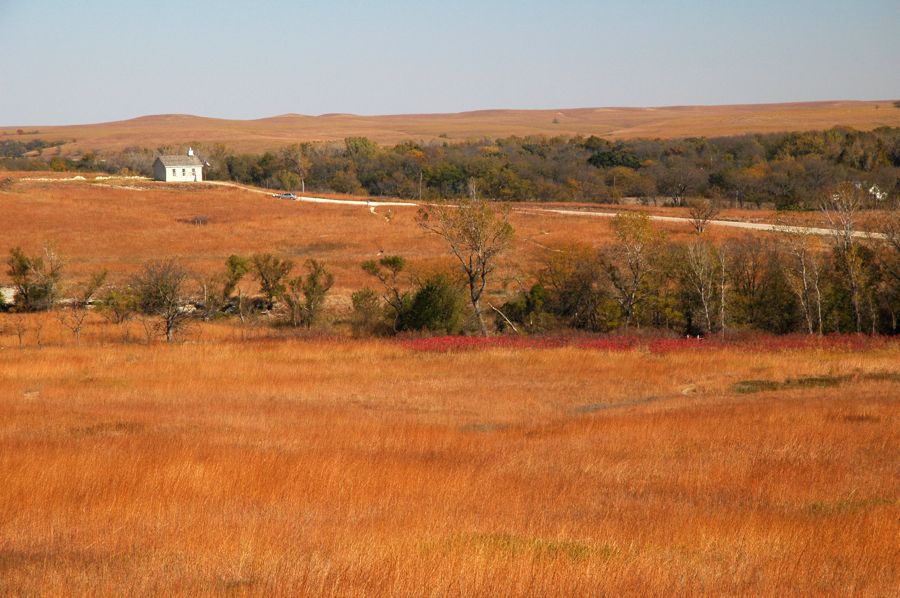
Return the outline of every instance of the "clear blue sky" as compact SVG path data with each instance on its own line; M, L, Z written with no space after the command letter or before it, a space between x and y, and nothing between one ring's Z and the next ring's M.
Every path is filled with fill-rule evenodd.
M122 0L0 0L0 125L65 124L114 120L147 114L182 113L231 118L256 118L291 112L307 114L342 112L369 114L459 111L488 108L545 108L773 102L833 99L894 99L900 97L900 0L619 1L541 0L293 1L226 2L201 0L141 2Z

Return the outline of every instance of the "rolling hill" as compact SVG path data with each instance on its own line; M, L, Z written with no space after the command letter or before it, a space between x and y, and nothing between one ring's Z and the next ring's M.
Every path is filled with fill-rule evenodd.
M385 145L407 140L462 140L476 138L534 134L554 136L595 135L611 139L650 137L669 138L823 129L841 125L867 131L882 126L900 126L900 111L891 100L878 101L845 101L707 106L679 106L648 108L590 108L547 110L486 110L460 113L365 116L349 114L329 114L314 116L291 114L253 120L229 120L186 115L156 115L106 123L60 126L0 126L0 137L12 135L19 139L67 140L62 150L65 155L91 150L101 152L120 150L129 146L155 147L192 143L210 144L220 142L237 151L259 152L301 141L338 141L348 136L365 136Z

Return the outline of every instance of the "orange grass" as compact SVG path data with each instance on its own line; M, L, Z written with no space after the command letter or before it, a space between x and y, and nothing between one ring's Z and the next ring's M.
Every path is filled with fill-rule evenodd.
M2 252L19 245L31 253L38 252L44 243L51 242L67 261L67 274L76 281L99 269L109 269L112 282L120 282L148 261L177 255L197 276L221 272L228 255L271 252L292 258L300 267L306 258L322 259L336 275L335 296L346 301L351 292L374 281L360 270L359 263L384 253L403 255L413 266L426 268L434 264L453 265L441 240L422 231L415 223L416 207L377 207L374 214L364 206L325 205L286 201L243 189L206 185L169 185L124 179L51 182L31 181L27 178L45 178L45 173L19 173L11 191L0 193L0 221L4 229ZM596 247L612 240L609 219L537 213L514 212L511 220L516 230L514 246L506 255L501 275L513 276L531 268L547 247L577 241ZM723 216L738 220L774 221L774 213L754 210L730 210ZM654 223L674 240L687 240L692 230L690 224ZM748 231L712 226L708 235L718 239L748 235ZM516 204L516 209L532 207L564 208L561 204ZM207 216L208 224L199 226L189 223L194 216ZM650 210L671 215L686 215L686 210Z
M489 137L537 135L555 136L594 135L612 139L669 138L826 129L839 125L867 131L882 126L900 126L900 112L890 100L878 101L835 101L768 104L634 108L613 107L548 110L486 110L460 113L369 116L342 114L311 116L292 114L253 120L227 120L185 115L156 115L115 122L64 126L38 126L36 134L16 135L16 129L36 130L34 126L1 126L0 132L21 139L65 140L63 154L91 151L114 151L137 145L154 149L165 144L210 143L220 142L235 150L257 152L276 149L301 141L340 141L349 136L366 136L380 143L393 144L408 140L456 141Z
M891 595L900 584L898 410L900 347L895 343L856 352L808 349L775 353L726 349L653 355L637 351L611 353L578 349L492 350L447 354L416 353L387 342L271 340L221 341L177 345L92 345L0 350L0 594L43 595L595 595L602 594ZM732 385L746 379L780 381L811 376L843 376L839 385L737 394Z

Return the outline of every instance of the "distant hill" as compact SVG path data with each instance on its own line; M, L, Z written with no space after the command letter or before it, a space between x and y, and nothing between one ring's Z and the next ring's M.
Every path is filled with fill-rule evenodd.
M0 126L0 139L9 134L23 141L36 138L48 140L70 140L62 149L67 155L88 150L111 151L130 146L156 147L166 145L220 142L237 151L259 152L301 141L337 141L349 136L365 136L385 145L407 140L462 140L475 138L538 134L552 136L595 135L611 139L650 137L670 138L823 129L841 125L867 131L882 126L900 126L900 111L891 100L878 101L845 101L707 106L678 106L647 108L589 108L546 110L485 110L459 113L364 116L349 114L329 114L317 116L290 114L253 120L226 120L187 115L167 115L145 116L123 121L72 126Z

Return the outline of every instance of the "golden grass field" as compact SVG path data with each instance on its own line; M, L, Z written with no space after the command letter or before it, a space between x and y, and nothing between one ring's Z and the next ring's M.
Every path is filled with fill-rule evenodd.
M292 114L253 120L228 120L185 115L156 115L115 122L65 126L16 125L0 126L0 134L15 135L17 139L65 140L63 154L75 154L86 151L115 151L131 146L154 148L164 145L225 143L232 150L260 152L303 141L340 141L349 136L365 136L385 145L408 140L440 140L457 141L487 137L538 135L556 136L593 135L613 139L713 136L805 130L819 130L841 125L867 131L882 126L900 126L900 113L891 100L878 101L840 101L767 104L638 108L591 108L548 110L487 110L460 113L369 116L342 114L311 116ZM18 137L17 129L27 133Z
M895 595L900 577L897 395L900 346L894 343L861 350L807 349L777 352L743 349L608 352L578 349L499 349L454 353L416 352L394 342L263 339L180 344L51 346L0 350L0 593L11 595L483 595ZM836 386L739 393L734 385L746 379L775 381L826 375L842 381Z
M92 313L78 347L53 314L0 315L0 595L516 596L634 595L895 596L900 585L900 344L895 340L780 344L772 339L721 345L673 344L661 353L644 345L628 350L516 347L444 352L422 351L411 341L353 340L336 335L299 337L284 329L227 321L193 326L178 344L145 343L138 321L121 328ZM121 180L42 182L18 180L0 199L4 250L18 244L35 253L48 240L65 256L70 280L104 267L120 282L147 260L178 255L197 275L217 272L228 254L261 251L323 259L336 276L334 314L351 291L368 283L358 264L383 250L406 255L418 268L446 261L441 244L415 227L412 208L377 208L300 204L228 187L162 185ZM513 213L517 242L507 272L529 265L545 245L574 240L599 245L611 237L607 220ZM688 235L688 226L665 225L672 238ZM27 328L22 349L12 328L18 320ZM771 213L753 211L728 216L767 219ZM203 227L185 222L197 214L210 217ZM720 228L715 235L747 234Z

